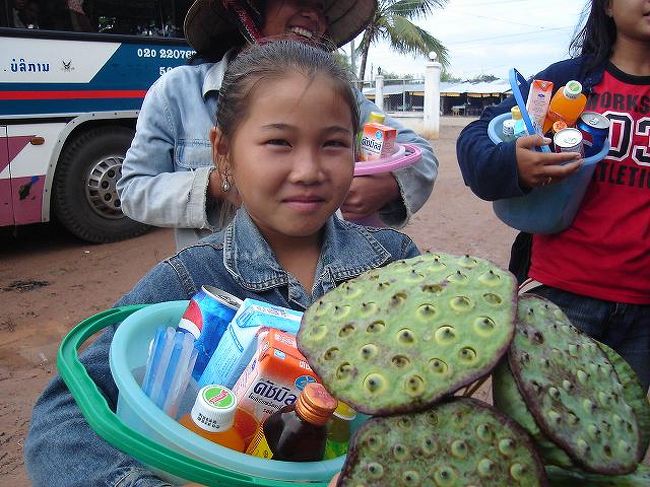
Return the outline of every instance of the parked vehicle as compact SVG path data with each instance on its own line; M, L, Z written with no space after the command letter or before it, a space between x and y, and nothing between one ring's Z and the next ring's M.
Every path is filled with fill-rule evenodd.
M14 226L48 221L55 216L73 235L91 242L109 242L143 234L149 227L129 219L122 212L115 185L121 174L121 165L133 137L138 111L147 90L160 75L176 66L186 63L193 53L182 37L182 22L191 2L175 0L133 0L126 2L103 0L72 2L61 0L0 0L0 175L0 226Z

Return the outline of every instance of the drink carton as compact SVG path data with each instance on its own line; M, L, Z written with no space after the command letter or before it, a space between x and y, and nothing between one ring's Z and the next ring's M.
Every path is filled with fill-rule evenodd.
M294 403L301 390L310 382L318 382L318 378L312 370L304 356L298 351L294 335L275 329L269 329L260 334L256 352L233 388L238 400L238 411L235 418L235 425L247 445L260 424L269 416L280 408Z
M397 134L397 130L380 123L370 122L364 125L360 143L360 152L359 156L361 161L367 161L379 159L391 156L394 152L394 147Z
M216 384L232 388L255 352L257 345L257 338L262 328L273 328L289 332L295 335L299 328L303 313L298 311L248 298L244 301L227 327L218 345L199 380L199 386Z
M549 81L535 79L531 84L526 105L526 109L529 114L532 123L535 128L536 132L541 133L546 117L549 105L552 97L553 83Z

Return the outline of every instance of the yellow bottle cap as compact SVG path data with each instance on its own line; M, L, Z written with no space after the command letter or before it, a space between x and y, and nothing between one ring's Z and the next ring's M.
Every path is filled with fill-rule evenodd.
M375 112L371 112L368 119L368 122L373 123L383 123L385 119L385 115L383 113Z
M338 400L338 404L335 410L334 415L342 419L350 421L356 417L356 412L351 407L344 403Z
M516 105L511 108L511 115L513 120L517 120L522 119L520 108Z

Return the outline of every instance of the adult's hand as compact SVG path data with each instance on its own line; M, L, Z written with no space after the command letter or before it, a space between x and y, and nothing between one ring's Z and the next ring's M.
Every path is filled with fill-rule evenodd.
M341 208L342 213L346 220L356 220L365 218L376 213L387 204L392 202L401 196L398 183L392 173L383 173L371 175L354 177L348 194Z
M552 184L560 181L577 171L582 166L582 156L578 153L573 152L551 153L538 152L534 148L550 144L551 139L536 135L519 137L516 142L516 158L520 183L524 186L530 188Z

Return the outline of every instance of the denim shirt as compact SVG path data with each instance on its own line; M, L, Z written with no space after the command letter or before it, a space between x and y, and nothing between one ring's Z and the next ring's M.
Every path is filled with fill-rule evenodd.
M118 301L119 305L188 299L204 284L216 286L243 299L249 297L302 311L321 296L341 283L366 271L396 260L417 256L419 252L409 237L395 230L367 228L332 217L326 223L321 254L316 271L313 289L307 292L294 277L282 269L270 248L244 210L238 210L234 221L221 232L212 235L155 266L132 290ZM91 430L62 380L57 376L47 387L34 407L31 425L25 445L25 463L34 486L95 486L144 487L169 485L132 458L109 445ZM115 327L106 330L81 356L82 363L105 396L110 407L115 411L118 393L109 368L109 350Z
M228 62L234 54L230 50L220 62L178 67L164 74L148 91L138 118L135 137L123 163L122 176L117 185L124 213L135 220L156 226L176 228L177 249L195 242L201 237L221 228L216 205L206 205L209 174L213 167L209 131L215 125L219 91ZM407 168L399 169L393 173L398 183L402 201L388 205L379 212L380 219L387 225L399 228L405 225L413 214L420 209L430 196L438 171L438 163L430 143L388 116L385 123L398 129L397 142L416 144L423 152L421 161ZM359 90L354 91L360 110L361 120L367 120L371 111L379 111L376 105L365 98Z

